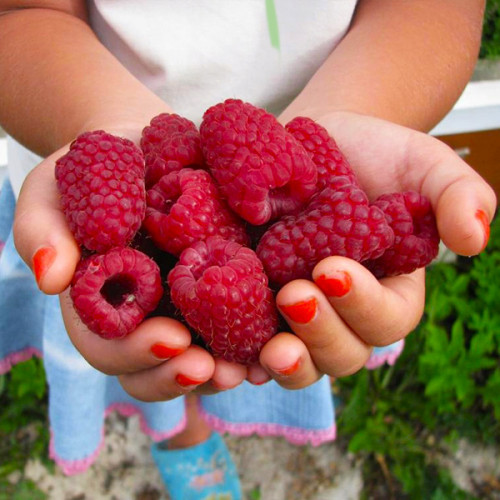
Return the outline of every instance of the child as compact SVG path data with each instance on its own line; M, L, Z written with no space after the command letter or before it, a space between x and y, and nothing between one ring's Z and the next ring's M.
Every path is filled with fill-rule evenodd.
M80 254L61 213L54 178L54 162L81 131L100 129L138 141L143 127L160 112L174 112L198 122L206 108L229 97L237 97L274 112L284 124L295 116L308 116L326 127L349 159L370 199L386 192L416 189L429 198L436 213L440 234L446 245L459 254L474 255L485 247L497 202L491 188L446 146L425 134L448 112L468 81L478 53L484 4L481 0L421 0L417 2L362 0L275 1L173 0L161 2L56 0L37 2L0 2L0 27L4 42L0 47L0 122L13 138L9 144L10 183L2 190L3 215L17 203L13 234L5 216L0 281L2 300L10 300L8 321L0 324L3 367L42 352L50 386L51 456L70 474L87 469L99 451L104 415L111 410L140 415L143 428L156 442L169 441L152 449L171 498L204 498L216 492L241 497L236 472L222 440L211 430L241 434L280 435L297 444L319 444L336 436L328 376L346 376L364 367L395 360L403 340L420 320L424 303L424 271L378 281L364 267L348 259L330 256L315 267L313 281L297 280L282 287L275 300L294 333L281 332L264 346L259 365L248 368L216 359L190 342L189 332L171 318L149 318L124 340L106 341L88 332L76 318L66 291ZM21 258L33 270L40 294L15 252L14 244Z

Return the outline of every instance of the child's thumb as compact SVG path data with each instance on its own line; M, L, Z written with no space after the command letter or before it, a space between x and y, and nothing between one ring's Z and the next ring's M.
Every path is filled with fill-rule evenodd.
M59 196L54 175L54 167L55 161L64 151L60 150L45 160L28 175L22 187L16 209L14 224L14 240L16 248L23 259L32 270L39 286L42 291L48 294L57 294L62 292L70 283L80 256L79 248L68 227L63 213L60 208L59 201Z

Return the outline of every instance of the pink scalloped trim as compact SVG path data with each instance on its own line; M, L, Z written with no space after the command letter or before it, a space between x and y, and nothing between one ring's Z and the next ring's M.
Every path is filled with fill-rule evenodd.
M404 340L402 340L397 348L398 349L391 350L375 355L372 354L364 366L368 369L374 369L379 367L385 363L390 365L394 365L397 359L403 351L404 347Z
M180 432L186 427L186 417L185 415L177 425L168 431L159 432L149 427L143 413L140 408L130 403L113 403L106 408L105 413L105 417L109 416L114 410L125 417L130 417L135 415L139 416L141 431L156 441L167 439ZM101 437L100 442L95 451L89 456L82 459L72 460L66 460L58 456L55 450L54 441L52 431L49 446L49 456L61 469L64 474L68 476L79 474L85 472L96 460L104 445L105 441L104 425L101 430Z
M160 432L153 429L148 426L146 419L140 408L130 403L113 403L106 409L105 415L108 416L111 412L116 411L125 417L130 417L138 414L139 416L141 431L155 441L161 441L167 439L180 432L186 427L186 413L177 425L171 429L167 431Z
M321 430L306 430L294 427L279 424L261 423L237 423L225 421L207 412L200 404L200 413L209 426L220 433L228 433L239 436L248 436L255 434L261 437L283 437L292 444L297 445L303 445L310 444L313 446L318 446L326 442L335 440L336 436L336 426L334 422L331 427Z
M34 356L42 358L42 352L34 347L29 347L22 350L11 353L1 360L0 361L0 375L7 373L13 366L19 363L26 361Z
M58 456L55 450L53 432L51 429L49 447L49 457L55 462L65 475L69 476L79 474L84 472L95 462L104 445L104 430L103 428L100 442L98 446L92 454L85 458L76 460L65 460Z

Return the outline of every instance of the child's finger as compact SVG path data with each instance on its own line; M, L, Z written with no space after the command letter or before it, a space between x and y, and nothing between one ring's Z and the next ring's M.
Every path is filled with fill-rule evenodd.
M425 287L424 270L418 270L413 273L384 279L379 281L365 268L353 260L341 257L330 257L318 263L313 272L313 280L326 296L337 313L342 319L365 343L375 346L385 346L397 341L404 337L416 327L423 313L425 301Z
M442 191L436 207L436 213L439 233L446 246L456 253L468 256L478 254L484 249L488 242L490 231L490 224L494 216L496 204L495 197L492 189L480 179L474 177L457 179Z
M261 364L277 383L287 389L298 389L306 387L317 381L322 374L318 370L312 361L311 356L306 346L299 337L288 333L279 333L267 342L261 352L260 357Z
M331 305L326 297L314 283L304 280L295 280L284 286L279 292L276 299L279 308L293 330L306 346L316 367L322 372L334 376L344 376L355 372L364 366L371 352L371 347L358 336L343 320Z
M459 254L468 256L477 254L483 250L488 240L489 234L489 225L495 213L497 201L494 191L480 176L449 147L428 136L417 135L413 149L417 151L411 158L413 170L418 172L417 162L421 164L421 169L424 173L421 182L420 191L429 198L436 214L439 233L444 243L453 251Z
M197 346L192 346L183 353L171 360L146 370L120 375L120 383L128 394L137 399L148 402L169 400L188 393L208 382L213 376L215 368L215 362L211 355L205 350Z
M23 184L17 205L14 224L14 239L16 248L23 259L32 270L42 291L49 294L61 293L69 284L80 256L79 248L71 234L59 205L59 196L54 176L54 160L63 152L58 152L47 159L34 169L28 176Z
M102 338L88 330L78 318L73 308L67 291L61 297L61 307L66 328L72 342L76 348L89 363L98 370L109 375L116 375L138 371L153 367L186 351L191 343L191 335L185 326L171 318L161 317L156 317L145 320L132 332L123 338L111 340Z
M198 394L208 395L234 388L241 384L247 378L247 367L238 363L234 363L218 358L214 358L215 364L214 372L210 381L196 388L195 392Z

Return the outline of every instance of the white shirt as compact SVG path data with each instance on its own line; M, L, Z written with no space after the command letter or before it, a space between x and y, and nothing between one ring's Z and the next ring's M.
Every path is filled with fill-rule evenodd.
M239 98L277 114L296 96L345 34L352 18L357 0L93 0L88 2L91 25L103 44L140 80L164 100L179 114L199 123L203 113L210 106L229 98ZM16 196L26 175L41 159L9 138L8 145L9 172Z

